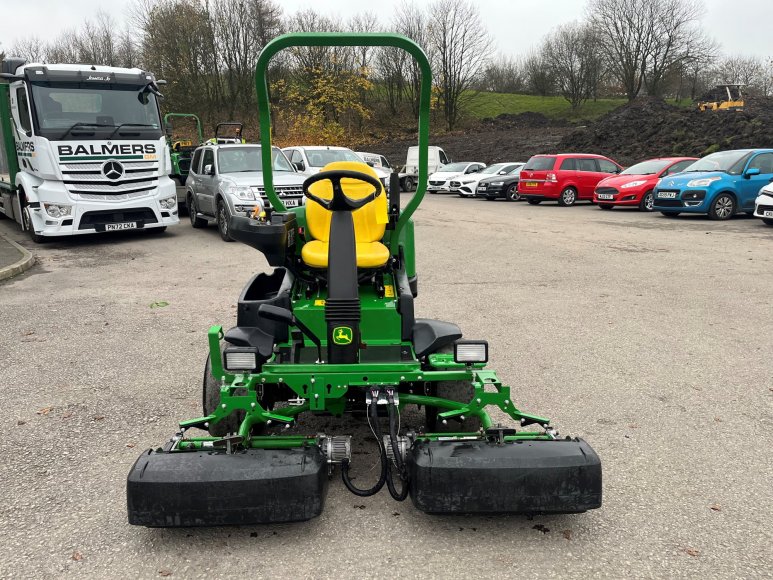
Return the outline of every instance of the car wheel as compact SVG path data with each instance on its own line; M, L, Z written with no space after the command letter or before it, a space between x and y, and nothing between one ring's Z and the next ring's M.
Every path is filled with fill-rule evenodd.
M604 204L600 203L599 205L598 203L598 207L603 210L612 210L614 206L611 204Z
M229 230L229 221L230 215L226 204L220 199L217 201L217 220L218 230L222 239L227 242L231 242L234 240L230 237Z
M709 210L709 214L710 219L723 221L732 217L735 213L736 206L734 197L726 192L718 196L712 203Z
M192 227L197 229L205 227L207 225L207 221L205 219L197 217L198 209L196 205L195 201L192 195L189 195L187 199L187 204L189 219Z
M680 212L673 212L665 211L661 211L661 214L666 217L675 217L680 215Z
M764 224L768 225L769 226L773 226L773 219L765 218L762 219L762 220Z
M22 224L24 229L27 233L32 242L39 244L46 242L46 238L35 233L32 221L30 212L29 207L25 205L22 211Z
M574 205L577 199L577 191L571 187L566 187L561 193L558 200L558 203L560 206L567 207Z
M645 192L639 205L639 211L652 212L654 208L654 195L652 190L648 190L650 191Z
M536 199L527 199L527 202L531 205L538 205L540 204L542 200Z
M403 179L403 181L402 186L404 191L409 192L413 191L413 180L411 177L407 177Z
M506 191L506 199L509 201L520 201L521 197L518 191L518 184L511 184Z

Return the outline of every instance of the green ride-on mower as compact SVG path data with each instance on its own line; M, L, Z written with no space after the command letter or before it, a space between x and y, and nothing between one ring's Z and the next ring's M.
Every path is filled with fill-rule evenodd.
M246 141L243 137L243 123L230 121L232 122L224 122L216 124L215 136L206 141L209 144L219 144L242 143L246 143Z
M167 136L167 140L170 150L170 157L172 166L170 177L177 182L178 186L184 187L190 170L191 162L195 149L203 143L203 135L201 121L196 115L188 113L169 113L164 116L164 122ZM179 119L190 119L195 121L197 135L198 139L194 141L192 138L176 138L172 122L174 118Z
M338 468L345 486L357 496L372 496L385 487L398 502L410 496L416 508L432 514L487 513L578 513L601 506L601 464L594 450L581 439L559 438L548 419L517 409L509 388L486 366L489 345L483 340L464 340L456 324L414 317L417 287L412 216L426 192L431 74L426 56L412 40L393 34L308 33L283 35L266 45L255 66L265 187L271 206L250 216L231 216L230 235L263 253L274 271L253 276L239 297L236 326L224 332L218 325L209 329L209 354L204 371L203 416L180 422L179 431L162 447L145 451L130 470L127 485L129 523L153 527L270 523L307 520L322 513L330 475ZM287 47L337 45L402 47L416 59L422 71L419 129L419 184L411 200L401 209L399 186L392 184L389 200L373 169L361 162L334 162L304 182L305 206L287 210L273 188L270 112L266 71L272 55ZM352 436L326 433L290 434L276 428L293 426L302 412L343 417L343 413L364 413L377 442L380 458L378 477L371 487L359 487L350 475ZM425 428L401 433L401 412L414 404L426 412ZM485 408L496 407L513 420L513 427L494 424ZM208 436L193 435L198 430L208 431Z

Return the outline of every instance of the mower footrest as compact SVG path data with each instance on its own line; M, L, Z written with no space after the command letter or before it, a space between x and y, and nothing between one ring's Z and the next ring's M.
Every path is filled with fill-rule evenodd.
M309 520L322 512L327 490L327 464L318 446L276 450L250 449L230 454L218 451L184 451L171 453L148 450L136 461L130 472L127 482L128 519L130 524L152 527L176 527L271 523Z
M577 513L601 507L602 475L599 457L584 440L542 440L511 442L497 444L482 440L472 441L417 441L408 454L411 476L411 498L417 508L428 513L443 514L472 513L516 513L529 514L552 513Z

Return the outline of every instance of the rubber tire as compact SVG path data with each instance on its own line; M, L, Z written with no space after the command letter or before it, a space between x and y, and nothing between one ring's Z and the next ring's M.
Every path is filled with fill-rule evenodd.
M722 193L715 198L712 202L709 209L708 215L711 220L720 221L724 221L733 217L737 210L737 204L735 198L731 195L726 193ZM721 198L726 198L731 201L730 208L730 212L725 217L717 213L717 204Z
M233 240L228 233L228 225L222 223L223 218L227 221L230 217L229 210L222 200L218 199L216 210L216 218L218 231L222 240L226 242L232 242ZM225 216L221 215L222 212Z
M663 216L668 217L674 217L679 216L681 212L676 212L662 211L660 212Z
M37 244L41 244L47 241L46 238L35 233L32 227L32 223L28 207L26 203L22 209L22 214L23 227L26 231L28 236L32 242Z
M767 218L762 218L763 223L769 226L773 226L773 219Z
M602 203L598 204L598 207L603 210L612 210L614 206L611 204L600 204Z
M654 209L654 194L652 190L648 190L650 191L645 192L640 203L638 207L639 211L646 212L652 212ZM649 197L650 202L648 207L647 201Z
M578 194L575 188L571 187L566 187L568 188L564 188L559 196L558 201L558 205L564 207L569 207L574 205L577 201L577 196ZM570 201L567 202L564 198L564 195L571 190L574 194Z
M189 219L192 227L196 229L203 228L207 226L207 220L200 218L196 217L197 210L196 206L195 201L192 195L188 195L186 203L188 211Z
M518 192L518 184L511 184L507 189L505 193L505 200L512 202L519 201L521 198Z
M413 179L411 177L408 177L404 178L401 184L403 191L409 192L413 191L414 183L413 184Z
M202 400L203 412L205 416L211 414L220 403L220 385L218 379L212 376L211 371L211 356L207 355L204 372L202 394ZM244 411L236 411L226 418L216 424L212 424L207 428L211 436L222 437L229 433L237 433L244 416Z
M534 199L527 199L527 203L531 205L538 205L540 204L542 200Z

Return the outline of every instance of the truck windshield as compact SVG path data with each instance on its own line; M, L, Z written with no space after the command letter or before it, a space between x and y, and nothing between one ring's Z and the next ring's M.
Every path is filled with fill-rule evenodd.
M111 138L128 139L159 139L162 135L161 124L158 106L155 95L143 90L144 86L128 85L100 85L76 83L47 83L31 83L37 130L39 136L59 140L104 139Z
M249 147L226 147L218 150L218 169L221 174L229 173L252 172L262 172L261 146L251 146ZM277 148L272 148L273 171L284 171L293 172L294 170L282 152Z
M701 172L720 171L735 175L741 174L748 158L753 152L746 150L730 150L711 154L697 161L686 168L683 172Z

